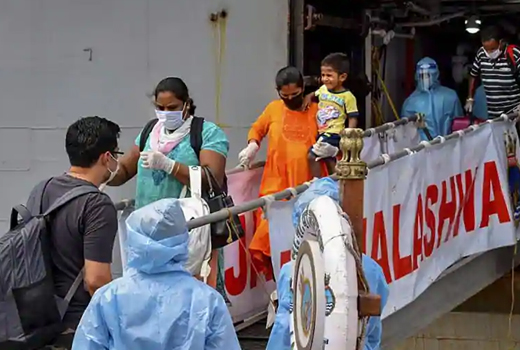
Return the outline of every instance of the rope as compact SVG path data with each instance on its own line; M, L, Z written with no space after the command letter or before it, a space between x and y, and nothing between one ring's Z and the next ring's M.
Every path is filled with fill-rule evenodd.
M362 253L359 247L353 225L349 217L346 213L342 213L342 217L347 220L351 228L351 232L352 244L344 236L344 243L349 251L355 259L356 264L357 276L362 288L362 291L369 294L370 290L369 285L364 272L362 264ZM370 317L362 317L359 322L361 323L360 331L358 335L357 344L357 350L362 350L369 318Z

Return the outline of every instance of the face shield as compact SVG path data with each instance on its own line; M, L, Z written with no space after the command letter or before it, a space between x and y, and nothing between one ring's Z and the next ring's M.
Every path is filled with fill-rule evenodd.
M422 63L418 65L417 76L417 80L419 90L428 91L433 86L435 82L438 69L436 63Z

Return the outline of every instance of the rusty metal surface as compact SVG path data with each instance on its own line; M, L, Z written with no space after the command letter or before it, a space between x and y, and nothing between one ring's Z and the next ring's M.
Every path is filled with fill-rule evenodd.
M266 320L264 319L249 327L242 330L237 333L242 349L243 350L265 350L267 343L267 339L270 333L270 330L266 330L265 327Z

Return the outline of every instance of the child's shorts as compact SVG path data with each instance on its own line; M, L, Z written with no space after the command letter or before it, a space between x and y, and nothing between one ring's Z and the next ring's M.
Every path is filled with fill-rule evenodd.
M339 145L341 138L339 134L323 133L322 133L318 135L317 140L317 141L321 139L321 142L327 143L335 147L339 148ZM313 152L311 147L309 151L309 152L315 156L316 156Z

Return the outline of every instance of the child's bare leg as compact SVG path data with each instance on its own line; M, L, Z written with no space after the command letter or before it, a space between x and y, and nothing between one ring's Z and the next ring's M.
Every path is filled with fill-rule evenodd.
M310 170L313 177L321 177L321 166L319 161L316 161L316 157L317 158L312 152L309 152L308 155L308 161Z
M326 158L328 159L324 159L324 161L326 165L328 172L329 175L331 175L335 173L336 171L336 159L334 158Z

